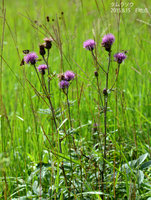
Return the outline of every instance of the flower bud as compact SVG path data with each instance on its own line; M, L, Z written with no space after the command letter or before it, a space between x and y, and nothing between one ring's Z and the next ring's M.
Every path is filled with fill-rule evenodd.
M103 90L103 94L106 96L108 93L107 94L107 89L105 87Z
M47 22L51 21L50 20L49 16L46 17Z
M44 56L46 52L45 51L45 47L42 43L42 45L39 45L39 51L40 55Z
M95 77L98 77L99 73L98 75L98 71L95 71L94 73Z

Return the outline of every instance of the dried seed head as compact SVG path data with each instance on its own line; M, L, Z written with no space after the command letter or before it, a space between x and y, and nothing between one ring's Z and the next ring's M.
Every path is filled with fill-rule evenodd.
M58 74L59 81L65 80L65 77L63 73L59 73L61 74Z
M51 49L52 45L52 43L53 39L51 38L46 38L44 39L45 43L45 48L47 49Z

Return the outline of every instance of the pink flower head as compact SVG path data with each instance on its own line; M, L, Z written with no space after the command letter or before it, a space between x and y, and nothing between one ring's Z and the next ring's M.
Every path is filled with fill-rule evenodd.
M49 38L47 37L43 39L45 42L51 41L52 43L53 40L50 36Z
M115 59L115 61L119 64L120 64L128 57L123 53L118 53L114 55Z
M65 80L70 81L74 79L75 75L72 71L66 71L64 74Z
M59 82L59 87L62 89L68 88L70 83L68 81L64 80L63 80Z
M103 37L101 45L104 47L105 47L106 51L110 51L111 49L112 44L114 43L115 39L114 35L110 33L111 34L108 34Z
M40 73L41 72L43 74L45 74L45 70L47 69L47 65L43 64L41 65L40 65L37 67Z
M32 52L30 53L25 56L24 55L24 60L28 65L29 63L33 65L37 62L37 60L38 57L35 52Z
M96 44L96 42L94 40L90 39L86 41L83 43L83 48L84 48L91 51L95 48Z

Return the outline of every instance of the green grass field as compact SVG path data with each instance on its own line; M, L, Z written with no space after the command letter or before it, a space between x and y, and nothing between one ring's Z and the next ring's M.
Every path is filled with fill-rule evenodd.
M71 199L86 200L100 199L117 200L151 200L151 141L150 137L151 131L151 68L150 59L151 53L150 49L151 43L151 5L150 0L113 1L93 0L33 0L29 1L23 0L1 0L0 6L0 99L0 199L9 200L44 199L59 200ZM36 52L39 60L36 65L43 64L42 57L39 53L39 45L43 43L45 37L52 37L54 40L50 49L49 64L50 75L45 74L45 83L47 88L47 80L50 79L50 93L44 91L33 66L28 64L20 66L21 61L24 57L23 51L28 49L32 52ZM114 60L113 54L127 49L127 57L120 67L118 78L111 92L109 90L107 96L103 95L103 90L106 86L106 76L88 50L83 48L83 42L89 39L95 39L96 47L94 51L97 60L107 73L109 59L108 53L101 45L103 36L111 32L115 37L115 41L112 46L111 59L109 75L108 90L112 86L116 77L116 70L118 65ZM59 87L58 75L68 70L73 71L76 76L69 87L67 96ZM107 130L105 135L105 112L107 113L106 126ZM98 71L98 83L94 73ZM108 102L106 112L105 103L106 98ZM41 82L43 76L38 72ZM121 5L121 12L118 11Z

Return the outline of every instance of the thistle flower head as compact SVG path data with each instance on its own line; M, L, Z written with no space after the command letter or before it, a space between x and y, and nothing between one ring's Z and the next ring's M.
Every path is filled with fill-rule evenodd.
M115 39L114 35L110 33L111 34L108 34L103 37L101 45L104 47L105 47L106 51L108 51L108 53L111 49L112 44L114 43Z
M118 53L114 55L115 59L115 61L119 64L120 64L128 57L123 53Z
M47 49L51 49L52 45L52 43L53 39L51 38L44 38L45 44L45 48Z
M31 64L34 65L37 61L38 56L37 55L35 52L32 52L30 53L25 56L24 55L24 60L27 64Z
M62 89L68 88L70 83L69 82L65 80L61 80L59 83L59 87Z
M40 73L41 72L44 76L45 72L46 68L47 70L47 65L43 64L41 65L40 65L37 67Z
M83 43L83 48L84 48L91 51L95 48L96 44L96 42L92 39L90 39L86 41Z
M75 75L72 71L66 71L64 74L65 80L70 81L74 79Z

